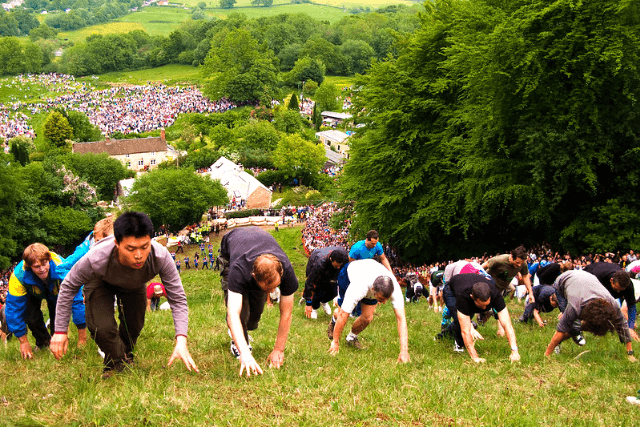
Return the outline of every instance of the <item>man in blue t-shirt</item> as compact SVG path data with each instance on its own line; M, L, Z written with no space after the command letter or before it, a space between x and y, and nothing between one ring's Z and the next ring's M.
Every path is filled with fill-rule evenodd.
M392 272L392 269L388 260L384 253L382 245L379 241L379 236L377 230L371 230L366 234L366 239L356 242L351 248L349 255L349 261L364 259L375 259L385 266L388 270Z

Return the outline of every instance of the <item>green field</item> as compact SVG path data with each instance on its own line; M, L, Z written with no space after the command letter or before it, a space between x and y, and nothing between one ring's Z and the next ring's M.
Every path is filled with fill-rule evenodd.
M230 356L218 272L183 270L182 276L190 307L189 348L201 372L189 373L182 364L165 367L173 346L173 323L169 312L148 313L146 324L138 343L134 368L108 380L100 380L101 362L92 340L85 349L77 350L74 326L69 354L58 363L48 351L37 352L33 360L22 361L15 338L0 350L3 381L0 390L0 425L38 425L181 426L186 425L295 426L424 426L640 426L640 408L625 403L626 395L635 395L640 385L640 366L628 363L624 349L615 336L597 338L588 334L585 348L565 342L562 353L547 360L543 354L556 322L554 314L543 315L550 323L545 329L529 325L515 324L522 362L514 364L508 362L509 346L505 339L495 337L496 323L492 320L480 330L486 340L477 343L478 352L488 361L480 366L471 362L467 354L454 354L451 342L433 342L433 336L439 331L440 315L428 310L425 301L407 306L411 364L397 365L398 342L395 318L390 303L379 307L371 325L360 335L365 348L360 351L342 345L337 357L329 356L326 334L327 316L321 312L316 320L305 319L302 306L295 305L283 369L269 369L262 363L265 373L260 377L238 378L239 363ZM253 352L258 363L264 362L273 346L278 320L278 308L266 308L259 329L253 332ZM281 228L276 237L290 257L302 286L306 261L300 244L300 228ZM511 301L508 305L512 319L521 313L522 306ZM187 247L190 256L197 248Z
M150 81L162 83L167 85L186 84L202 84L202 79L199 67L191 66L187 65L172 64L151 69L146 69L131 71L115 72L103 74L99 76L98 81L102 83L116 83L120 84L124 83L136 85L143 85Z

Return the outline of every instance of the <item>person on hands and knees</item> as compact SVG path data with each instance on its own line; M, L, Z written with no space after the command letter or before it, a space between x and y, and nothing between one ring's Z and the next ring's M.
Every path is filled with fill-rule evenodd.
M385 303L390 299L396 316L400 347L398 362L405 363L410 361L408 349L408 333L404 305L404 298L400 287L394 275L383 265L372 259L365 259L349 262L342 270L338 279L339 292L338 307L328 329L328 336L331 341L330 354L335 356L339 351L339 343L342 332L350 315L359 303L361 304L361 313L352 325L351 331L346 338L347 344L359 349L363 348L357 336L369 325L373 318L376 306Z
M305 316L311 319L317 319L317 310L322 306L326 314L331 315L332 311L328 303L334 299L337 295L337 278L342 266L348 261L348 253L342 248L337 246L316 249L312 252L306 267L306 279L303 297L306 301Z
M510 362L520 361L516 337L502 293L491 280L474 273L467 273L453 276L450 281L445 284L443 291L443 296L448 310L452 316L452 322L449 327L455 338L454 352L463 352L465 347L473 361L477 363L485 362L485 359L479 357L474 345L475 340L484 338L474 329L471 319L475 313L482 313L493 308L497 312L498 320L505 332L511 348Z
M248 331L257 329L268 295L280 286L281 296L279 305L280 319L274 348L268 357L269 367L280 368L284 362L284 352L292 317L294 294L298 287L298 281L288 257L269 233L257 227L245 227L232 230L222 238L219 257L221 264L221 282L227 308L226 319L232 341L231 352L240 362L239 376L246 372L247 376L262 374L263 370L253 357Z
M8 331L18 338L22 357L30 360L33 356L33 352L27 337L27 326L36 340L36 348L41 349L50 346L51 336L45 324L41 307L42 301L46 300L50 316L50 330L53 334L57 302L58 304L60 284L69 270L61 267L65 259L50 250L42 243L34 243L26 248L23 253L23 260L15 267L14 272L9 281L9 287L6 301L5 314ZM69 315L73 312L73 321L78 329L78 345L84 345L86 341L85 307L81 291L76 290L69 300Z
M572 270L564 273L559 276L554 284L559 308L562 313L554 334L545 352L545 356L551 356L552 352L559 352L559 344L571 336L579 346L585 343L575 339L581 336L583 330L603 337L608 332L616 332L621 343L625 345L629 361L636 362L632 347L632 340L627 323L617 303L606 288L602 286L597 277L590 273L580 270Z
M73 267L61 285L56 315L55 332L51 342L51 350L56 358L60 359L67 351L68 340L66 335L72 297L84 283L87 320L87 326L95 342L105 354L104 361L103 378L108 378L114 373L123 371L127 365L133 362L133 352L139 335L144 325L146 310L146 284L158 274L164 286L174 320L176 343L168 362L168 367L177 359L181 359L189 370L199 371L189 352L187 345L188 317L187 299L178 272L169 251L162 245L151 239L154 233L153 224L146 214L139 212L124 212L114 223L114 235L102 239L83 257ZM114 317L114 298L117 303L120 322L119 326Z

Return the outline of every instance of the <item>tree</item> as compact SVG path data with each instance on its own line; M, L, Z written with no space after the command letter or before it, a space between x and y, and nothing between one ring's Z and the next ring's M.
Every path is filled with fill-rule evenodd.
M334 75L347 75L349 65L347 59L342 53L338 47L329 41L318 35L308 39L303 48L299 53L299 57L303 57L308 56L315 59L320 59L326 67L326 73Z
M327 111L336 111L341 110L339 102L337 98L340 94L338 90L335 85L327 82L323 82L318 88L315 95L315 101L319 108L320 112Z
M87 234L93 227L94 223L90 217L85 212L68 207L56 206L45 206L44 209L42 219L47 236L45 243L51 245L70 245L76 242Z
M8 141L10 147L10 152L13 156L16 162L19 162L23 166L29 163L29 156L30 152L35 148L31 140L24 136L15 137Z
M17 217L16 209L20 194L17 190L18 182L14 169L4 158L0 163L0 217L3 219L0 222L0 269L5 269L9 267L11 263L11 258L15 255L16 247L16 243L14 239L15 228L15 224Z
M109 201L113 200L117 184L121 180L127 178L127 170L121 162L105 153L96 154L92 153L84 154L69 154L64 156L59 159L67 168L96 188L97 197L101 200Z
M280 63L280 71L289 71L293 69L295 65L298 60L300 52L303 46L298 43L293 43L285 46L279 51L278 56Z
M197 5L198 7L199 8L203 10L206 8L206 3L203 1L199 1Z
M18 36L20 33L20 31L17 20L10 14L3 11L0 14L0 36Z
M47 142L55 148L63 148L68 147L67 141L73 139L73 129L66 118L58 111L52 111L47 117L44 124L44 135Z
M73 138L75 141L82 142L98 141L102 139L102 132L98 127L91 124L86 114L72 110L66 112L66 117L73 130Z
M286 109L277 113L274 121L276 129L282 132L286 133L291 134L299 132L302 125L302 120L299 111L293 111L289 109Z
M319 131L321 126L322 126L322 116L317 103L314 103L314 105L312 117L312 121L314 126L317 131Z
M357 214L352 227L359 229L375 228L398 243L405 258L427 259L458 257L543 241L559 242L563 249L578 251L601 248L624 249L640 243L639 200L635 193L626 191L629 183L640 181L637 167L640 126L635 101L640 95L640 78L634 69L640 58L638 6L611 0L592 4L559 0L549 3L438 1L428 5L422 27L402 46L397 60L374 64L368 76L359 77L356 85L363 89L355 96L355 111L365 111L358 119L367 125L350 142L350 160L345 167L343 191L354 201Z
M225 29L217 33L212 40L212 45L203 67L203 74L209 81L204 92L211 98L216 99L226 97L237 102L250 102L258 100L268 103L274 97L278 86L277 71L275 64L277 60L272 51L258 45L257 41L247 29L240 28L232 30Z
M28 34L34 28L36 28L40 25L38 20L34 14L24 9L18 9L10 14L16 19L20 31L20 35L24 35Z
M228 9L233 8L236 3L236 0L219 0L219 4L220 8L224 9Z
M272 152L277 146L280 139L280 136L278 132L270 122L262 120L260 121L252 121L233 130L238 140L232 144L236 146L240 149L262 149L268 152Z
M294 91L291 95L288 105L288 109L291 110L295 110L293 111L299 112L300 109L298 101L298 97L296 93Z
M372 60L375 56L375 52L371 46L367 42L360 40L348 40L341 45L340 49L343 54L349 60L349 70L351 74L363 74L370 66Z
M185 226L199 221L206 210L212 206L226 205L228 201L227 192L219 181L212 180L207 176L201 176L190 170L185 169L169 170L154 170L138 178L134 183L130 198L133 204L134 209L142 211L148 214L156 227L166 225L170 231L177 232Z
M57 33L56 29L49 27L46 23L42 22L38 27L32 29L29 33L29 38L33 41L40 39L52 39L56 37Z
M284 173L287 178L298 178L302 181L310 182L314 175L318 173L325 161L325 151L322 145L307 141L298 135L288 135L281 139L276 149L273 154L273 162L277 169Z
M305 57L296 61L296 62L292 70L286 75L284 79L290 86L294 86L303 82L306 81L312 80L320 84L324 81L326 68L320 59L313 59L309 57Z

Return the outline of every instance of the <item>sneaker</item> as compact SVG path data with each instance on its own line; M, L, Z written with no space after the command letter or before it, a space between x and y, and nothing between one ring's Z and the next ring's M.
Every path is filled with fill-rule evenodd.
M554 349L554 353L556 354L560 354L561 350L561 349L560 345L557 345Z
M459 346L457 342L454 343L453 351L457 353L463 353L465 350L464 346Z
M326 314L331 316L332 312L331 308L328 303L322 303L321 306Z
M363 348L362 344L359 341L357 337L353 338L355 339L350 340L346 339L347 345L351 346L359 350L362 350Z
M230 347L230 351L233 357L235 357L237 360L240 356L240 353L238 349L233 341L231 341Z
M438 333L434 338L434 341L442 340L444 337L444 333L440 332L442 333Z
M332 318L327 329L327 335L329 340L332 341L333 339L333 335L335 324L335 323Z
M586 343L586 341L582 333L580 333L580 334L576 336L572 336L573 341L578 345L580 346L584 346Z
M312 310L310 316L311 319L317 319L318 315L317 310Z

